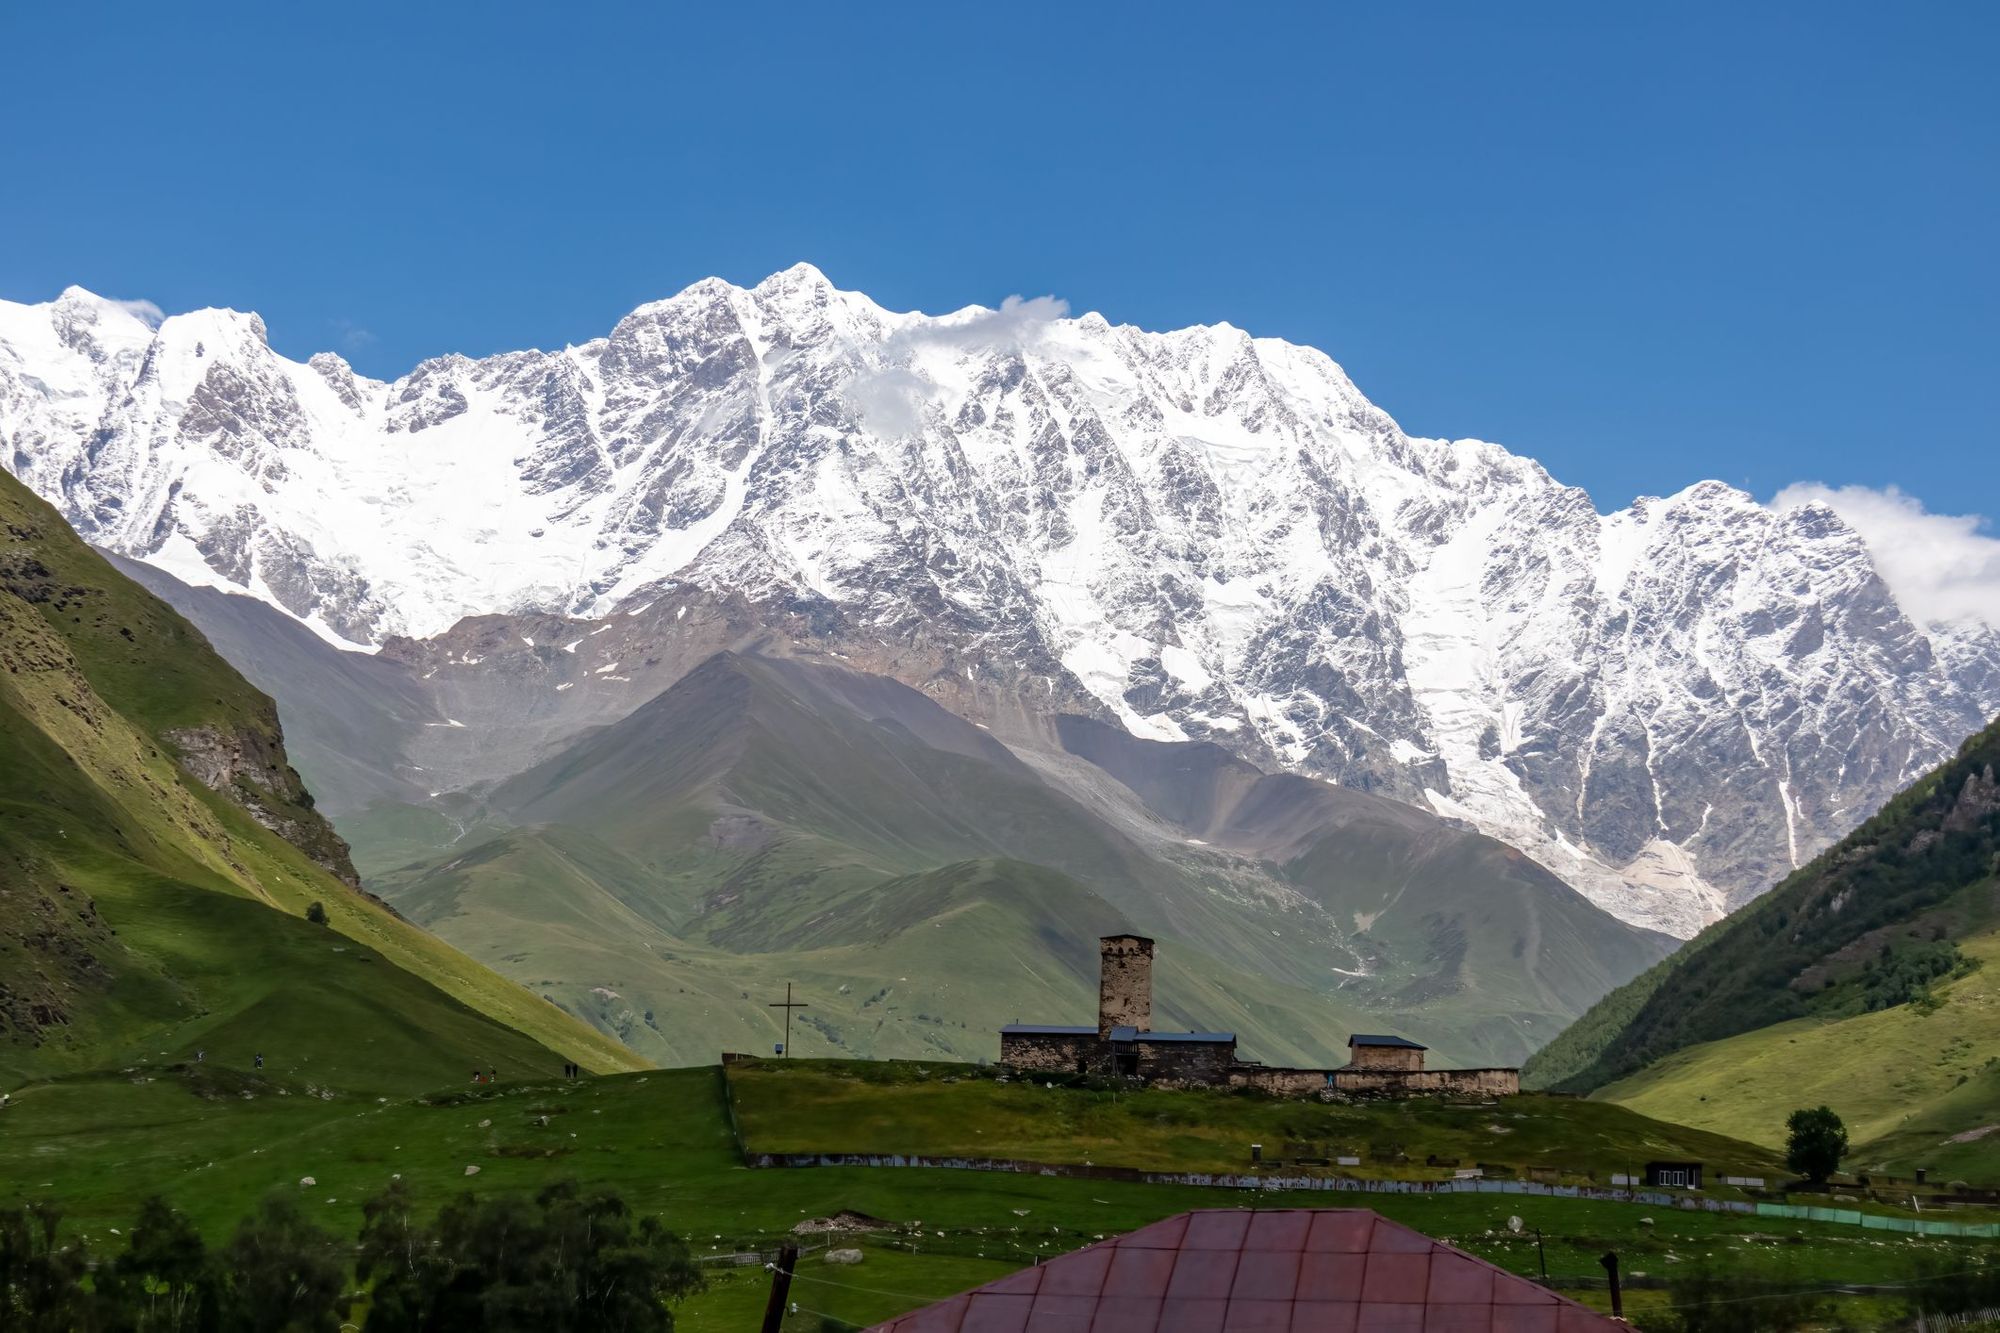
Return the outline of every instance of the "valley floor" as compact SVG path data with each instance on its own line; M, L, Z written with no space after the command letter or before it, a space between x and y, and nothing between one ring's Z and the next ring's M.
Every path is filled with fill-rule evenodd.
M528 1190L560 1176L617 1187L638 1210L658 1213L705 1257L772 1248L801 1221L851 1210L891 1225L855 1239L868 1256L859 1267L833 1267L809 1252L792 1295L804 1312L785 1327L818 1330L820 1312L861 1325L991 1279L1017 1266L1188 1208L1226 1206L1243 1195L1222 1190L930 1169L745 1169L721 1073L711 1068L464 1088L409 1101L309 1096L304 1086L185 1069L65 1078L21 1088L1 1116L0 1199L54 1198L96 1249L113 1249L143 1197L160 1192L220 1235L269 1191L292 1193L325 1228L351 1235L363 1201L400 1173L431 1206L462 1190ZM1240 1165L1248 1142L1399 1145L1416 1162L1433 1153L1524 1168L1570 1146L1583 1169L1600 1170L1634 1150L1701 1152L1720 1163L1769 1166L1767 1151L1572 1099L1525 1097L1496 1106L1391 1104L1360 1109L1207 1094L1124 1094L997 1083L967 1066L820 1064L743 1068L734 1090L740 1126L752 1149L959 1151L1145 1164ZM1537 1274L1544 1256L1554 1284L1598 1304L1596 1256L1615 1248L1640 1284L1706 1266L1791 1284L1901 1283L1923 1264L1978 1265L1994 1247L1802 1222L1746 1219L1609 1202L1518 1196L1303 1195L1257 1193L1257 1206L1366 1205L1518 1272ZM682 1330L742 1330L763 1303L765 1273L716 1265L710 1287L678 1311ZM1634 1291L1634 1312L1665 1303L1668 1291ZM1850 1310L1864 1324L1889 1307L1878 1296Z

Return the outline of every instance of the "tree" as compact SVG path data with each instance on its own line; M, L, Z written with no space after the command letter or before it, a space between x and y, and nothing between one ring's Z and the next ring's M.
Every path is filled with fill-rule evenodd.
M438 1290L449 1277L442 1256L436 1253L435 1233L416 1218L407 1183L397 1177L385 1191L364 1203L356 1277L363 1285L373 1281L368 1323L383 1333L402 1333L431 1326Z
M94 1280L100 1292L118 1306L129 1327L148 1333L213 1333L221 1314L221 1277L201 1237L189 1218L155 1195L144 1202L129 1235L127 1249L114 1263L100 1268Z
M666 1333L674 1326L667 1304L701 1287L699 1270L685 1244L652 1217L635 1220L621 1198L611 1191L582 1192L573 1181L550 1185L533 1198L461 1195L446 1204L429 1226L417 1220L406 1185L399 1181L365 1204L357 1274L372 1284L369 1333L414 1333L477 1327L494 1333L623 1330L629 1333Z
M39 1203L0 1211L0 1328L28 1333L81 1333L106 1327L104 1304L86 1289L83 1280L90 1264L83 1243L57 1243L63 1214L51 1205Z
M230 1333L336 1333L353 1302L345 1293L348 1259L339 1240L308 1222L290 1197L273 1196L240 1225L222 1255L230 1276L220 1312L220 1328Z
M1848 1146L1848 1135L1840 1116L1824 1105L1817 1109L1796 1109L1788 1119L1787 1166L1791 1170L1820 1187L1836 1172Z
M544 1218L549 1283L566 1318L563 1327L579 1330L671 1330L674 1322L665 1305L700 1287L702 1279L685 1243L650 1216L635 1221L623 1199L611 1191L581 1192L573 1180L548 1185L536 1198Z

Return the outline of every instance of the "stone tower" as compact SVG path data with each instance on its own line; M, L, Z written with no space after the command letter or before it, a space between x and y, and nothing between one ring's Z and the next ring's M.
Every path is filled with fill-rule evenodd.
M1101 970L1100 977L1099 1036L1108 1039L1114 1027L1129 1026L1147 1032L1151 1022L1153 939L1132 934L1104 936L1100 941Z

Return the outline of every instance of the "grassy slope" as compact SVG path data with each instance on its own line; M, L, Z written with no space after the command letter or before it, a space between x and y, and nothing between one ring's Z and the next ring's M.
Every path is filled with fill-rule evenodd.
M2000 765L2000 723L1969 739L1954 759L1913 784L1847 838L1786 879L1772 892L1703 933L1667 962L1607 997L1530 1065L1529 1076L1544 1085L1587 1091L1630 1076L1678 1051L1795 1019L1838 1016L1855 1011L1857 995L1886 944L1892 954L1926 947L1934 936L1963 941L1984 933L1992 924L1991 896L1985 886L2000 869L2000 812L1954 815L1969 781Z
M1904 1005L1839 1019L1801 1018L1679 1051L1630 1077L1607 1086L1597 1095L1652 1115L1775 1146L1784 1140L1784 1117L1793 1107L1828 1104L1842 1115L1855 1146L1848 1168L1908 1174L1916 1166L1929 1167L1936 1179L2000 1180L2000 1133L1954 1143L1954 1135L2000 1126L2000 1059L1993 1050L2000 1024L2000 935L1988 933L1962 943L1984 967L1937 989L1938 1007Z
M1675 941L1616 921L1515 849L1407 805L1297 775L1265 773L1215 744L1150 741L1098 721L1062 716L1056 725L1063 746L1115 778L1153 813L1210 845L1256 859L1338 922L1345 938L1320 956L1367 978L1347 985L1375 1006L1478 1031L1482 1049L1536 1049L1602 995L1669 952Z
M1080 884L1044 867L1004 860L959 862L914 874L830 882L820 858L794 876L785 858L768 858L724 882L743 902L723 941L672 934L676 914L619 872L619 856L571 829L503 833L454 861L396 899L405 909L475 956L492 962L665 1064L712 1061L721 1049L765 1051L782 1038L782 1015L767 1005L792 981L809 1006L794 1020L793 1047L802 1054L989 1059L997 1055L997 1027L1008 1020L1087 1021L1095 1011L1095 936L1122 927L1125 918ZM1285 1032L1306 1012L1319 1020L1302 1041L1250 1041L1245 1052L1273 1062L1331 1059L1360 1012L1218 963L1193 949L1176 948L1160 961L1160 1025L1215 1025L1265 1033ZM767 951L727 946L750 934L769 942Z
M1515 854L1422 815L1354 794L1334 813L1267 783L1248 817L1300 826L1282 865L1158 836L1146 844L1042 780L984 732L891 680L725 653L625 720L501 786L484 821L382 806L343 821L376 890L447 939L664 1063L706 1062L720 1049L766 1050L780 1035L766 1001L789 980L810 992L796 1046L806 1054L991 1058L1000 1022L1086 1020L1093 1011L1095 933L1135 927L1162 937L1161 1022L1240 1031L1248 1054L1270 1062L1339 1063L1353 1027L1407 1029L1456 1064L1515 1062L1601 990L1645 961L1650 944L1557 886L1520 873ZM1536 902L1544 889L1622 935L1614 940Z
M429 1202L464 1190L530 1189L561 1174L616 1186L640 1209L659 1212L703 1253L771 1245L801 1219L851 1209L899 1224L887 1241L861 1240L870 1257L860 1269L830 1270L809 1258L795 1293L803 1307L867 1323L992 1278L1022 1264L1190 1207L1326 1205L1328 1197L1261 1194L949 1171L840 1169L746 1171L738 1165L723 1113L718 1071L708 1068L469 1091L434 1105L339 1095L329 1102L256 1090L252 1098L192 1096L188 1076L168 1073L146 1083L101 1076L36 1085L16 1097L0 1147L0 1202L23 1194L63 1199L73 1225L102 1246L119 1245L106 1228L126 1226L144 1195L163 1190L216 1236L270 1190L294 1194L312 1219L344 1235L358 1226L360 1202L399 1173ZM1632 1272L1672 1273L1668 1255L1714 1254L1732 1270L1798 1279L1898 1280L1918 1255L1970 1256L1972 1247L1773 1219L1744 1220L1621 1204L1519 1196L1377 1197L1365 1204L1521 1273L1538 1271L1534 1228L1543 1231L1552 1275L1595 1275L1597 1254L1616 1247ZM1120 1111L1139 1151L1191 1165L1255 1126L1315 1108L1252 1099L1192 1097ZM962 1080L967 1071L932 1065L928 1082L904 1068L876 1089L875 1112L903 1103L914 1109L897 1147L933 1151L1006 1109L988 1102L996 1086ZM753 1110L832 1147L850 1104L845 1073L803 1067L770 1073ZM1520 1105L1539 1127L1488 1138L1492 1157L1534 1157L1559 1136L1562 1114L1597 1125L1622 1115L1621 1135L1647 1123L1609 1106L1525 1098ZM724 1273L711 1291L678 1311L682 1329L736 1332L761 1308L764 1284L756 1270ZM1013 1117L1022 1140L1055 1149L1068 1126L1103 1129L1103 1094L1053 1090ZM1475 1135L1492 1110L1470 1106L1454 1134ZM1187 1160L1172 1157L1169 1134L1197 1141ZM1505 1232L1509 1214L1525 1219L1526 1239ZM817 1321L801 1319L786 1328L811 1333ZM1183 1124L1158 1124L1168 1106ZM896 1132L874 1120L864 1132Z
M280 1068L387 1090L429 1085L475 1060L546 1070L560 1062L549 1046L599 1068L631 1068L632 1056L339 883L321 862L343 868L346 854L287 767L271 703L244 684L176 614L115 572L11 478L0 477L0 794L0 991L6 1000L0 1076L12 1081L94 1067L183 1058L199 1046L240 1067L260 1048ZM169 735L199 728L275 758L271 768L217 794L182 772ZM247 798L297 841L276 836L238 802ZM332 931L302 921L310 901L325 903Z

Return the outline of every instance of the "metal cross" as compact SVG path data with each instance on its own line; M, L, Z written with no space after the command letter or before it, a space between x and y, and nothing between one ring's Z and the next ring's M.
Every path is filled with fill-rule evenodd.
M810 1007L804 1003L792 1001L792 983L787 982L785 1002L772 1002L767 1007L782 1008L785 1012L785 1031L783 1055L787 1058L791 1055L790 1027L793 1009Z

